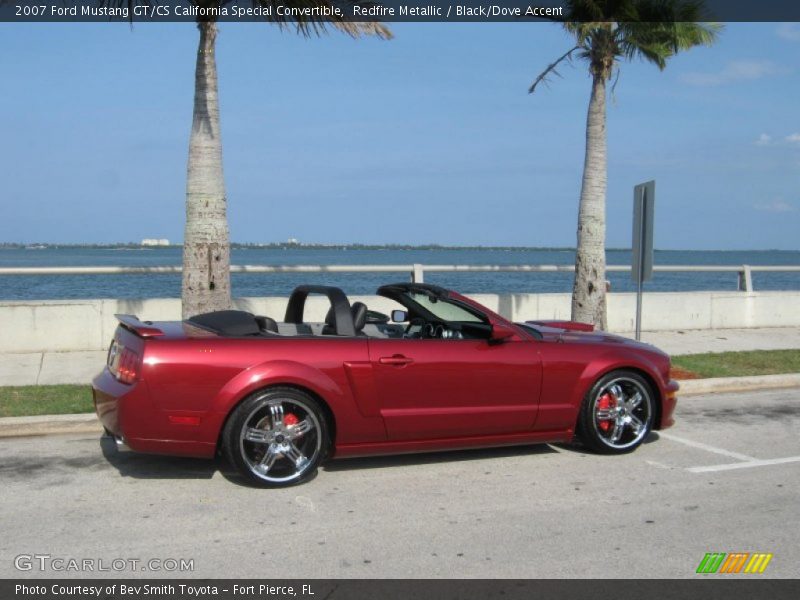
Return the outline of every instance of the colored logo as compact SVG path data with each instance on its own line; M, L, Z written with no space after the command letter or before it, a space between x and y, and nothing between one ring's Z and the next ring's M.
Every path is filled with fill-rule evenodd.
M706 553L697 568L696 573L707 574L736 574L741 573L750 574L763 573L774 555L770 553Z

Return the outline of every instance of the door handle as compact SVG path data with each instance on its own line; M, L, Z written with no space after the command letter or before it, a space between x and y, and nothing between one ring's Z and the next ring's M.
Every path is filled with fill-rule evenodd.
M413 362L413 359L398 354L390 357L381 357L378 362L381 364L396 366L404 366Z

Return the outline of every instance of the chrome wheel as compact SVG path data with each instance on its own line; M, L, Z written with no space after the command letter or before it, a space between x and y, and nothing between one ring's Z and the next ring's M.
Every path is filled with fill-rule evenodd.
M632 451L643 442L656 422L658 397L654 393L651 383L639 372L625 369L611 372L599 378L585 396L579 414L576 432L577 436L585 446L599 453L608 454L620 454Z
M251 400L250 409L242 423L239 438L239 451L242 459L252 476L268 484L288 484L303 478L319 461L323 446L322 442L324 433L316 410L302 395L294 393L278 394L268 392Z
M653 403L650 390L646 383L637 376L620 375L599 383L593 395L593 400L590 406L592 418L591 425L596 439L610 449L619 451L630 449L640 444L650 431L653 419Z

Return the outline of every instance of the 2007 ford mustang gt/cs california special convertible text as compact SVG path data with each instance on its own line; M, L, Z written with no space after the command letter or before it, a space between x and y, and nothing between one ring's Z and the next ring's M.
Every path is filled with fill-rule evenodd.
M94 404L102 424L118 443L135 451L212 458L220 451L250 481L265 486L284 486L311 478L322 460L330 458L578 440L596 452L614 454L634 450L652 430L671 426L678 384L670 379L670 358L658 349L573 322L551 321L513 323L463 295L433 285L401 283L382 286L377 293L397 308L387 315L350 301L338 287L302 285L291 294L283 322L241 311L220 311L196 316L182 322L143 322L130 315L121 315L103 372L93 380ZM313 323L303 320L308 295L324 295L331 304L324 322Z

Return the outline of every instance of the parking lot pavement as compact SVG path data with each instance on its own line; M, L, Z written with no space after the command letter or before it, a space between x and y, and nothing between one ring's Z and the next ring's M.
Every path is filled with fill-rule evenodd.
M596 456L568 446L541 446L331 462L311 483L287 489L265 490L243 486L222 462L122 454L90 434L0 440L0 479L2 483L2 535L0 539L0 577L61 576L63 572L16 571L13 560L20 555L47 554L54 558L101 559L107 568L113 559L193 559L195 577L323 578L396 577L692 577L705 552L765 552L774 554L764 574L738 577L799 577L800 389L694 397L680 403L675 428L653 435L636 453L616 457ZM172 576L176 573L143 571L93 573L102 576Z

